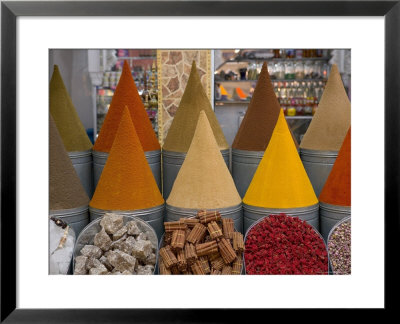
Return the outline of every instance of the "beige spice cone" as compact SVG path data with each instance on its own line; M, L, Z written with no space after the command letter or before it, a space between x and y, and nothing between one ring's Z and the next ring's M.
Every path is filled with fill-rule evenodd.
M328 151L339 151L350 126L351 120L351 105L342 82L340 74L335 63L332 67L331 72L316 112L300 144L300 148L313 150Z
M182 208L195 209L214 209L235 206L241 203L241 199L238 193L231 175L226 165L218 146L205 112L201 110L198 120L192 142L182 166L177 176L167 201L169 205Z

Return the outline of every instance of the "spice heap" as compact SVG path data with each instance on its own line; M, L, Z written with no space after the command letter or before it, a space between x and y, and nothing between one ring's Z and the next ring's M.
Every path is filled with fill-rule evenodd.
M129 112L127 107L125 107L115 139L108 158L91 201L89 205L94 208L105 210L132 210L145 209L157 206L162 205L164 202L151 170L145 156L133 123L132 123Z
M343 222L336 226L332 233L328 239L328 251L332 270L334 274L351 274L351 219Z
M281 111L269 144L259 165L244 197L243 202L248 205L267 208L296 208L310 206L317 204L318 200L302 163L298 154L290 133L282 109Z
M92 149L92 144L79 117L66 88L57 65L54 65L54 71L50 82L49 97L50 112L55 122L65 147L68 152L79 151L86 151Z
M49 114L49 196L50 210L59 210L76 208L89 205L89 198L81 183L65 148L52 116Z
M264 218L250 229L246 237L244 255L246 267L246 274L327 274L328 270L328 259L325 244L320 235L315 231L313 227L306 222L296 217L291 217L284 214L272 215Z
M300 148L313 150L330 151L339 151L350 125L351 118L350 103L343 85L339 71L335 63L332 68L318 107L314 116L300 144Z
M153 128L138 92L129 67L129 64L125 60L123 67L121 76L115 91L107 114L97 139L92 150L104 152L110 152L114 139L117 133L118 127L125 107L128 107L131 118L134 125L144 152L151 151L160 150L160 146Z
M207 96L202 86L195 62L193 61L191 72L183 95L163 145L163 150L186 153L188 151L195 133L196 124L199 114L199 112L203 110L206 114L219 148L219 150L229 149L229 147L215 114L212 109L209 98Z
M330 173L318 199L322 202L334 205L345 206L351 206L351 129L349 129Z
M94 245L86 245L81 249L80 254L75 259L74 275L83 275L87 274L94 275L130 275L134 274L141 275L149 275L153 274L156 261L157 246L152 242L157 241L154 233L144 230L136 220L127 221L124 225L124 216L113 213L106 213L100 221L101 231L94 235Z
M172 222L165 222L165 233L162 247L159 252L160 259L159 264L160 274L188 274L203 275L207 274L216 275L226 274L233 275L237 275L241 273L242 267L242 255L244 248L243 234L234 231L233 223L233 219L227 218L222 219L221 214L217 211L208 211L202 210L197 213L196 218L182 218L178 221Z
M280 112L280 105L275 94L268 71L267 64L264 62L257 84L243 120L236 135L231 148L252 151L265 151L269 143ZM297 142L293 136L296 146L297 148Z
M240 205L241 200L234 183L231 175L226 165L218 146L205 112L201 111L199 115L197 124L193 139L184 161L175 181L167 201L170 206L193 209L216 209Z

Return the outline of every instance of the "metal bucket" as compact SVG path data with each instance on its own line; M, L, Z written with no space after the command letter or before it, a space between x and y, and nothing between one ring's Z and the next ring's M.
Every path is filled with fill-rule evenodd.
M81 249L86 245L94 245L94 237L97 233L101 231L101 226L100 224L101 218L98 218L90 222L83 230L82 230L77 239L75 243L73 255L73 270L75 267L75 258L80 255ZM157 236L153 228L146 222L137 217L130 215L123 215L123 220L124 224L130 221L134 220L138 222L139 229L143 232L149 232L153 235L149 238L156 250L156 263L154 268L153 275L155 273L158 262L158 241Z
M164 232L164 209L165 205L163 204L158 206L146 209L136 210L129 210L131 211L123 210L124 211L114 210L115 211L97 209L89 206L90 218L91 222L101 217L105 214L110 212L114 212L119 214L138 217L150 225L155 231L159 240Z
M145 154L146 159L150 167L157 184L158 187L161 193L162 188L161 185L161 150L156 150L154 151L150 151L144 152Z
M232 174L236 187L241 198L244 197L250 183L251 182L260 162L264 154L264 151L249 151L234 149L232 149Z
M161 192L161 150L152 151L144 152L147 161L150 167L159 189ZM102 172L108 158L109 153L102 152L96 151L92 151L93 157L94 188L96 188Z
M326 243L327 242L328 236L331 230L338 222L347 217L351 216L351 207L342 206L327 204L320 201L320 231Z
M319 204L317 204L310 206L298 208L279 209L271 208L266 208L251 206L243 203L243 215L244 232L247 232L250 227L253 223L266 216L273 214L277 214L284 213L290 216L294 216L299 218L305 221L319 231Z
M91 149L86 151L74 152L68 152L68 154L76 172L89 198L91 199L94 191L93 182L93 164L92 153Z
M207 211L219 211L222 218L232 218L234 222L234 226L237 231L243 233L243 221L242 204L234 206L225 208L213 209L207 209ZM181 218L184 218L196 216L198 209L191 209L175 207L170 205L166 204L166 214L165 221L168 222L173 221L177 221Z
M328 243L333 232L340 224L350 221L351 224L351 216L347 216L345 217L333 225L329 232L325 241L326 243L328 256L329 268L329 273L331 274L335 274L332 267L331 262L331 258L329 253L328 244Z
M311 183L314 189L316 195L318 198L329 175L333 165L337 157L338 153L337 151L321 151L304 149L300 149L300 156Z
M251 224L248 228L245 233L244 242L245 247L246 245L246 241L249 233L251 229L263 220L264 218L269 217L269 215L265 215L256 221ZM315 231L322 240L324 243L326 249L327 249L327 245L324 240L322 236L317 229L313 226ZM246 267L244 255L243 256L244 274L246 274ZM329 256L328 259L328 273L326 274L329 274ZM288 215L291 216L298 216L296 215ZM308 223L311 225L308 221L307 223ZM299 217L300 219L302 218L300 217Z
M77 208L58 210L50 210L49 214L51 218L52 217L59 218L73 228L76 236L80 235L79 234L88 223L89 225L89 219L88 206L83 206Z
M93 159L93 176L94 188L96 188L102 172L107 160L109 154L104 152L96 151L92 151Z
M163 196L166 201L172 189L174 182L187 154L180 152L175 152L163 150L163 156L162 160L163 166ZM222 155L229 170L230 167L230 149L220 150Z
M244 251L242 254L242 267L240 273L241 275L245 274L244 259ZM164 246L164 239L165 233L164 233L161 238L160 242L159 243L158 252L159 254L159 250ZM159 271L159 256L157 256L157 262L156 266L157 266L156 272L158 275ZM236 227L236 225L234 222L234 228L237 232L239 230ZM192 216L188 218L195 218Z

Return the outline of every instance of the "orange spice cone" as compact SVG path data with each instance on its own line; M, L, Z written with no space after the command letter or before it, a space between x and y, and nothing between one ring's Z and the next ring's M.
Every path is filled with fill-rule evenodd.
M160 150L160 146L157 138L141 99L134 81L127 61L125 61L123 67L122 73L113 96L109 109L97 139L93 147L93 150L103 152L110 152L125 106L127 106L130 114L131 119L134 125L141 144L145 152L150 151Z
M335 224L345 218L351 215L351 128L349 128L346 136L330 173L327 179L319 197L320 203L320 215L321 235L327 240L330 231Z
M111 150L92 199L89 206L97 209L106 210L134 210L145 209L161 205L164 201L158 188L151 170L148 164L137 133L131 119L129 111L125 106L121 119Z

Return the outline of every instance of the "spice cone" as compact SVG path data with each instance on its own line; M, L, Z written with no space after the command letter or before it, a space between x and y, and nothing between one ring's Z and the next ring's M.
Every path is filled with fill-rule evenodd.
M109 109L97 139L93 147L93 150L109 153L117 132L117 131L125 106L127 106L129 110L131 118L144 151L160 150L160 146L153 128L143 104L134 81L127 61L125 61L123 67L122 73L113 96Z
M343 85L339 71L334 63L329 77L316 112L301 142L300 147L305 149L327 151L339 151L350 125L351 117L350 103Z
M128 108L125 107L115 139L108 158L91 201L89 205L94 208L106 210L130 210L145 209L161 205L165 202L162 197L147 161L134 126L132 122Z
M236 149L252 151L265 151L268 145L278 118L280 110L280 105L276 97L268 71L267 64L264 62L262 69L253 94L245 115L233 142L232 148ZM296 147L298 146L297 142L292 134Z
M68 152L79 151L86 151L92 149L92 144L80 119L69 95L66 88L57 65L54 65L54 69L50 83L49 94L49 99L50 111L61 137L65 147Z
M282 109L268 146L244 197L243 202L248 205L267 208L296 208L310 206L319 202L298 154L289 130Z
M199 113L203 109L207 117L220 150L228 149L229 147L221 128L211 106L210 101L205 92L201 83L194 60L193 62L191 72L183 95L176 113L164 142L163 146L163 150L187 153L193 138Z
M89 199L78 177L62 141L60 134L51 115L49 117L49 198L50 210L55 210L70 209L89 205Z
M318 199L322 202L334 205L345 206L351 206L351 128L349 128L347 134L330 173Z
M192 142L182 166L177 176L167 201L169 205L182 208L197 209L214 209L235 206L241 203L241 199L236 189L234 182L222 156L213 133L205 111L200 111L197 125Z

